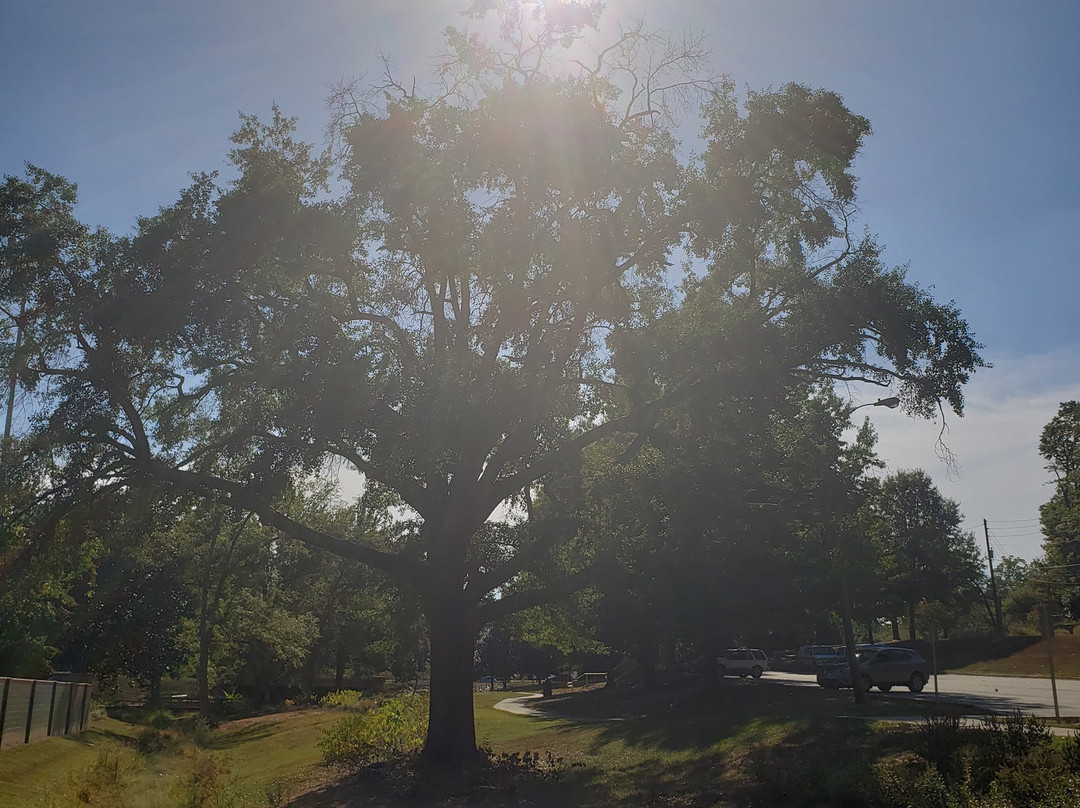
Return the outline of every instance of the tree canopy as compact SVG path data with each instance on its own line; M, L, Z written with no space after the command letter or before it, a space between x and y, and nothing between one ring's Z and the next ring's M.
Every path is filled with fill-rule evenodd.
M245 115L228 156L236 178L222 185L214 173L197 174L175 204L141 220L128 238L90 232L73 219L74 186L36 168L5 186L0 298L21 339L6 346L19 382L38 402L11 468L40 474L40 505L56 508L148 483L215 498L304 543L386 572L419 593L430 631L432 678L427 759L456 766L475 749L470 682L473 648L481 625L579 586L591 570L571 566L547 588L522 584L578 532L556 514L531 513L536 487L574 469L587 446L620 435L629 460L680 407L707 401L752 409L779 390L852 380L895 387L910 414L925 415L944 404L962 412L962 386L983 360L956 306L941 303L882 261L879 245L852 232L857 200L853 161L871 126L833 93L796 85L740 95L732 83L708 76L700 43L630 28L587 60L562 58L565 49L580 49L599 9L579 4L481 3L473 11L499 17L494 39L451 28L433 92L423 93L388 78L368 91L346 86L335 95L339 153L317 156L277 107L268 123ZM397 495L409 516L391 537L368 541L291 513L278 500L293 479L341 463ZM700 112L702 150L697 155L679 142L680 123L693 111ZM518 514L514 529L488 522L501 505Z
M1043 546L1046 560L1055 578L1066 584L1064 591L1060 593L1063 607L1075 618L1080 612L1080 589L1076 586L1077 572L1080 567L1080 401L1061 402L1057 413L1045 426L1040 437L1038 452L1047 462L1046 468L1053 476L1053 495L1040 509L1040 519L1044 536Z

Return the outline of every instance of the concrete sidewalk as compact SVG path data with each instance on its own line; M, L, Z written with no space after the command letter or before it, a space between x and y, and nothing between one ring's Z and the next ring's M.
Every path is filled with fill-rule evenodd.
M534 717L551 717L551 715L533 707L528 703L543 696L539 693L533 693L520 696L507 698L492 705L495 709L518 715Z

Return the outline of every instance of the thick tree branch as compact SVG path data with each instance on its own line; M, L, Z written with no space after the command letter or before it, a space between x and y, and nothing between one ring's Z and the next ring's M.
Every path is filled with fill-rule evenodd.
M421 580L425 566L420 562L411 562L394 553L389 553L316 530L295 520L272 507L264 498L244 485L208 474L177 469L155 460L141 464L152 478L171 483L184 490L206 493L216 492L222 495L221 501L229 506L255 513L263 523L275 528L288 536L311 546L383 571L411 583Z

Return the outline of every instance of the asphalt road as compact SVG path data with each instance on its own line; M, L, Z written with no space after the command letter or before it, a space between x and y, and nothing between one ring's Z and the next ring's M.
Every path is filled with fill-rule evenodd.
M985 676L942 674L938 676L938 697L943 700L973 705L1003 715L1018 709L1023 713L1049 718L1055 715L1052 688L1049 678ZM1058 703L1061 717L1080 717L1080 680L1057 680ZM797 686L818 687L813 675L770 671L763 675L761 682ZM913 694L902 687L894 687L890 692L890 697L933 701L935 697L934 678L932 677L921 694Z

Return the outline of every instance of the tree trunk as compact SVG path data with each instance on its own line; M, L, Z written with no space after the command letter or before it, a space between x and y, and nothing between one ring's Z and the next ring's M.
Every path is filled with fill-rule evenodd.
M867 620L865 625L867 634L867 642L874 644L875 640L873 622L872 620Z
M478 631L474 610L464 602L459 592L426 602L430 641L430 690L429 723L423 753L423 762L438 769L453 772L474 768L479 761L475 737L472 682L474 654Z
M641 684L641 690L645 693L655 693L659 688L656 671L657 651L656 645L650 641L651 633L645 642L641 644L638 654L638 661L640 662L642 679Z
M205 719L209 719L211 714L211 707L208 676L208 665L212 628L208 624L204 606L203 610L200 616L198 658L196 672L196 686L199 708L199 715Z
M609 655L607 663L607 675L605 685L605 689L614 689L617 684L617 669L618 665L622 660L621 656L613 652Z
M717 667L718 645L714 636L711 635L700 641L698 647L702 652L699 657L699 661L702 687L708 692L713 692L720 682L717 673Z
M891 626L892 632L892 636L894 641L900 641L901 639L899 628L898 618L894 616L889 618Z
M147 698L147 706L152 709L158 709L161 705L161 673L157 673L152 679L149 684Z
M916 638L915 609L915 603L909 603L908 606L909 632L909 641L914 642Z
M855 645L856 645L852 620L849 594L845 577L841 574L840 578L841 608L841 616L845 648L845 653L854 695L854 703L863 704L865 700L865 695L861 680Z
M340 632L335 644L335 690L342 690L344 683L344 676L346 664L346 657L344 649L344 641Z

